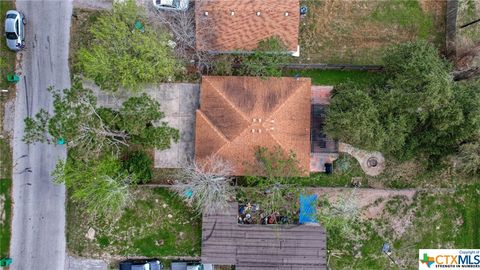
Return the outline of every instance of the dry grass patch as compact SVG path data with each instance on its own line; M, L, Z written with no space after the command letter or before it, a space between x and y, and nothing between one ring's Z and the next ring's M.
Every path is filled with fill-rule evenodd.
M317 1L307 0L301 3L309 7L308 15L301 22L300 38L301 48L301 62L339 63L364 64L378 64L384 49L390 45L414 40L418 38L431 40L442 46L444 31L444 19L445 1L402 1L398 0L390 1L350 1L328 0Z

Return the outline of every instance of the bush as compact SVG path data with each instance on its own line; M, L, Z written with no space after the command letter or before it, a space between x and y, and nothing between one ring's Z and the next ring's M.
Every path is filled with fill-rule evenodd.
M153 161L145 152L141 151L136 151L129 154L123 164L124 169L130 174L132 175L132 180L137 183L142 183L144 184L150 182L153 176L152 171Z
M278 37L272 37L267 39L260 41L256 50L249 54L241 58L241 67L238 71L237 75L244 76L278 77L282 76L282 65L287 61L288 55L286 51L286 47Z

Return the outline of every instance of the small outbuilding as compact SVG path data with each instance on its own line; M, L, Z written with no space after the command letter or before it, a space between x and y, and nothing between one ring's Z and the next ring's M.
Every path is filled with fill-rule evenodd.
M202 223L202 244L201 259L203 263L218 265L235 265L235 270L320 270L327 269L327 255L326 242L327 238L325 229L320 224L298 225L252 225L238 224L238 203L231 203L229 209L225 213L213 215L204 215Z

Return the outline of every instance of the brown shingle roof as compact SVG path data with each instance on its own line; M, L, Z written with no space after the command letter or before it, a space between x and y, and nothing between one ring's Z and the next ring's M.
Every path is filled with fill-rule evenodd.
M235 265L238 270L326 270L326 231L322 226L306 225L242 225L237 223L237 217L238 203L232 203L226 213L211 215L204 215L202 221L202 240L201 259L203 263L209 263L217 265Z
M255 148L259 146L270 148L279 147L287 153L291 150L295 152L304 173L308 173L310 158L310 114L311 82L309 78L276 78L203 76L201 88L200 108L197 112L195 148L195 158L199 160L215 154L233 163L236 175L244 175L244 164L253 164Z
M300 19L299 10L299 0L204 0L200 1L196 1L195 7L196 17L196 45L198 50L205 51L227 52L234 51L250 51L256 48L259 41L271 37L279 37L285 44L288 51L296 51L298 45L299 23ZM260 12L258 16L256 12Z

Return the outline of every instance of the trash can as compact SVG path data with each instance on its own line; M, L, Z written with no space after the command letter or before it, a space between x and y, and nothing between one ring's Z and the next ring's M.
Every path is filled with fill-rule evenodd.
M332 174L333 172L333 164L331 163L325 163L325 173L328 174Z
M1 259L0 260L0 266L2 267L11 265L13 261L11 258L3 258Z

